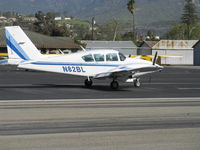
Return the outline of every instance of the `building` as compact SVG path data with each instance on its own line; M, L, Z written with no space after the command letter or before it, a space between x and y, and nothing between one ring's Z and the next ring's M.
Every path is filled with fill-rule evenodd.
M71 18L69 17L65 17L64 20L71 20Z
M153 46L152 50L152 54L153 56L156 52L157 50L159 56L160 55L180 55L183 57L176 57L162 58L161 60L161 64L168 65L193 65L194 63L194 51L193 46L199 41L195 40L162 40Z
M81 49L79 45L75 43L74 42L71 38L67 37L52 37L38 33L26 30L24 30L27 35L38 49L45 53L45 51L54 50L59 50L57 49L64 50L70 50L71 52L75 52ZM5 33L4 29L0 29L0 51L1 55L3 53L7 54L7 47Z
M17 20L17 18L13 17L11 18L10 19L9 17L8 22L16 22Z
M7 22L7 18L3 16L0 16L0 22Z
M158 55L163 56L170 56L170 57L161 58L161 64L166 65L193 65L196 58L194 52L194 45L199 41L197 40L161 40L158 42L154 42L156 43L146 41L142 44L138 51L138 54L145 55L155 55L156 52L158 52ZM172 56L176 56L178 55L182 57L172 57Z
M196 66L200 66L200 41L199 41L193 46L194 52L194 65Z
M33 22L37 21L37 18L35 17L23 17L23 20L26 21Z
M137 51L137 55L152 55L152 47L160 41L143 41L143 43L139 46L141 47L138 47Z
M56 18L53 20L58 21L62 20L62 17L54 17Z
M82 41L82 43L86 43L86 48L87 50L100 49L109 49L107 50L112 49L117 50L127 56L130 55L136 55L137 53L137 46L131 41Z

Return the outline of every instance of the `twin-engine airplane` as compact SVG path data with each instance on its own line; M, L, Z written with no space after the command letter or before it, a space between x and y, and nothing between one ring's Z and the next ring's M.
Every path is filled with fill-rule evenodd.
M18 67L21 68L35 70L52 72L82 76L86 76L85 85L87 87L91 87L93 82L92 83L92 79L110 79L111 83L110 85L112 89L118 89L119 85L119 81L133 82L135 87L140 87L140 79L139 81L140 76L160 71L164 68L154 63L156 62L156 55L154 58L153 63L145 60L131 58L127 58L122 54L115 50L95 50L85 51L64 55L60 55L48 57L41 54L31 41L19 26L11 26L9 27L5 27L6 36L7 44L9 59L16 58L19 60Z

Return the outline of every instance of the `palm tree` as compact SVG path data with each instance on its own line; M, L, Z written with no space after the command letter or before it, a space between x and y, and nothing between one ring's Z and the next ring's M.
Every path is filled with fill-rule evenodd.
M132 32L133 36L133 40L136 40L135 31L135 20L134 16L135 12L134 3L135 5L135 0L129 0L129 2L127 4L127 8L132 15L133 17L133 31Z

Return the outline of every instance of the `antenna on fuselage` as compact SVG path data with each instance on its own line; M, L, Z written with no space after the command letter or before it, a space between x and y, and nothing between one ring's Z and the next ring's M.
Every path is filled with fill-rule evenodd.
M83 51L87 51L83 46L79 46L81 47Z

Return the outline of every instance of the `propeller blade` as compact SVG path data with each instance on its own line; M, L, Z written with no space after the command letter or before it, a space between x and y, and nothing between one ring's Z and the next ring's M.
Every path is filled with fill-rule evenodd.
M153 61L153 65L157 64L156 63L157 57L157 53L156 51Z

